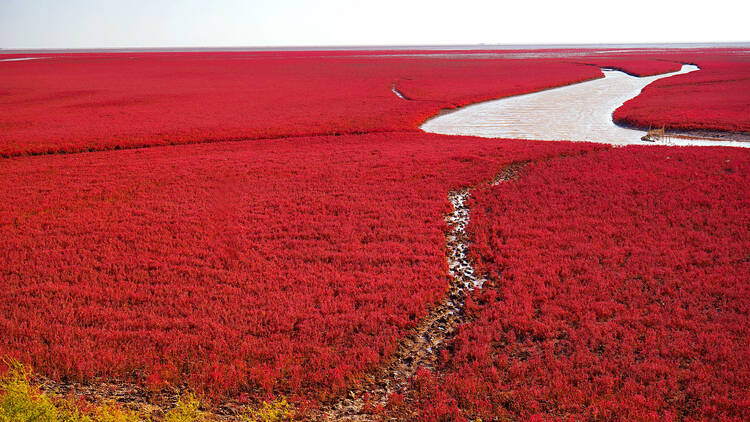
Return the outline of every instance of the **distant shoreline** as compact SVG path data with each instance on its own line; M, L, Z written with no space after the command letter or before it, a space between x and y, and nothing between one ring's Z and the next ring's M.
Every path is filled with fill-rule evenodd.
M344 51L415 50L430 50L434 51L453 50L532 50L555 49L679 49L712 48L750 48L750 41L745 42L689 43L634 43L612 44L491 44L457 45L367 45L333 46L281 46L255 47L251 46L243 47L167 47L123 48L74 48L66 49L62 48L40 49L31 48L23 49L10 49L0 48L0 54L87 53L122 53L145 52L256 52L279 51Z

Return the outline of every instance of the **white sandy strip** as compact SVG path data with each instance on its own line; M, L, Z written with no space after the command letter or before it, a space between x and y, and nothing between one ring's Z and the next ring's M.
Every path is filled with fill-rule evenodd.
M20 61L24 61L31 60L42 59L38 57L23 57L21 58L16 58L4 59L0 59L0 62L5 62Z
M392 92L395 94L400 98L406 100L406 99L402 94L396 87L396 83L392 84Z
M640 78L617 71L603 69L605 77L599 79L533 93L473 104L428 120L421 127L425 132L454 135L465 135L492 138L504 138L555 141L559 140L586 141L619 145L688 145L750 147L750 142L722 141L700 138L687 139L672 137L652 143L640 140L645 132L621 127L614 124L611 113L628 100L638 95L645 86L660 78L696 71L699 67L685 64L680 71L671 73Z

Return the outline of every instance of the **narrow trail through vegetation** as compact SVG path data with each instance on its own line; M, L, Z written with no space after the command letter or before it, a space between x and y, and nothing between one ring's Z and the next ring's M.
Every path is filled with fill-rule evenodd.
M483 276L477 274L469 258L469 245L470 241L467 230L470 219L470 212L467 203L473 189L486 185L495 185L518 177L520 171L526 163L519 163L506 167L490 181L448 192L448 198L454 209L444 218L450 229L446 234L446 257L451 278L447 296L419 324L413 333L402 340L394 357L362 380L337 401L323 409L320 419L328 421L368 421L376 419L368 410L379 407L385 407L391 394L404 391L410 379L415 376L419 368L432 370L441 351L455 334L457 326L465 320L464 309L467 294L477 288L481 288L486 280Z

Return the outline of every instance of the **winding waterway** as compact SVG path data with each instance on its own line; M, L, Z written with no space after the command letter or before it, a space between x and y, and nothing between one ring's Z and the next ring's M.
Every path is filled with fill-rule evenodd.
M40 59L37 57L22 57L18 58L14 58L4 59L0 59L0 62L5 62L22 61L35 60Z
M666 137L653 143L640 140L646 132L618 126L612 121L612 113L626 101L638 95L645 86L658 79L700 70L696 65L683 65L680 71L647 77L635 77L620 71L603 69L604 77L598 79L537 92L473 104L435 117L425 122L420 128L426 132L441 134L477 136L482 137L557 141L561 140L598 142L616 145L647 144L723 146L750 147L750 142L746 142L697 138Z

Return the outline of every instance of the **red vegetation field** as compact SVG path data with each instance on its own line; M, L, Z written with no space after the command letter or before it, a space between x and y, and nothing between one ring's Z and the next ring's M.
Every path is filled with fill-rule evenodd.
M745 52L715 56L696 55L692 60L684 57L685 61L693 61L699 65L700 71L659 80L647 86L639 96L628 101L614 113L615 121L624 125L642 127L659 127L664 126L671 129L742 132L750 133L750 56Z
M13 355L56 377L81 381L106 376L158 386L161 379L178 385L182 380L217 397L248 392L254 397L283 392L321 398L342 388L349 377L372 367L393 350L398 339L446 292L448 279L444 255L443 214L447 211L446 194L449 189L491 178L495 171L515 161L588 150L592 145L497 141L407 133L226 143L9 159L0 168L5 190L0 212L0 269L4 287L0 293L0 355Z
M401 57L279 55L255 53L172 53L142 54L85 54L51 57L38 60L2 63L0 67L0 156L111 149L147 145L176 144L224 140L416 130L420 123L442 109L486 99L518 94L600 77L602 72L593 67L553 60L449 60L417 56ZM390 90L395 83L408 97L418 101L404 101Z
M745 149L630 147L528 165L518 180L476 193L471 204L475 259L492 280L492 286L477 294L468 309L471 322L463 327L444 360L437 390L423 385L426 417L449 411L455 404L467 415L484 418L547 418L648 420L719 419L746 420L750 417L750 262L750 153Z
M531 161L518 181L475 192L471 207L474 257L493 280L467 304L470 319L444 353L437 373L421 375L415 385L426 420L440 415L527 418L532 416L586 418L748 418L749 231L748 152L727 148L625 148L612 150L603 145L480 139L424 134L417 126L441 109L600 77L599 64L640 75L676 70L683 61L699 63L701 71L658 82L614 114L620 122L637 125L748 131L748 58L735 52L682 51L638 54L546 52L544 57L406 53L342 52L53 54L36 61L0 62L0 232L0 355L19 359L54 380L91 382L112 379L154 387L186 385L219 400L257 400L284 393L296 404L327 401L392 355L398 343L446 293L448 283L443 216L449 209L447 191L485 181L510 163Z
M747 130L750 101L747 88L748 56L728 52L721 56L665 54L670 60L656 60L654 53L526 59L486 58L477 54L444 58L415 53L406 56L355 52L289 53L144 53L51 55L38 60L1 63L0 70L0 156L70 152L210 141L411 130L443 108L449 108L483 100L529 92L599 77L601 73L591 64L618 68L638 76L677 70L681 61L704 57L704 71L680 77L687 85L663 80L652 90L617 111L616 120L624 124L644 126L665 124L670 127L734 130ZM402 100L391 92L393 85L413 102Z
M639 54L634 57L623 56L617 57L612 57L608 56L602 57L588 57L580 59L581 62L587 63L595 66L611 68L620 70L634 76L642 77L678 71L682 68L682 63L677 60L672 61L656 60L648 55L643 55Z

